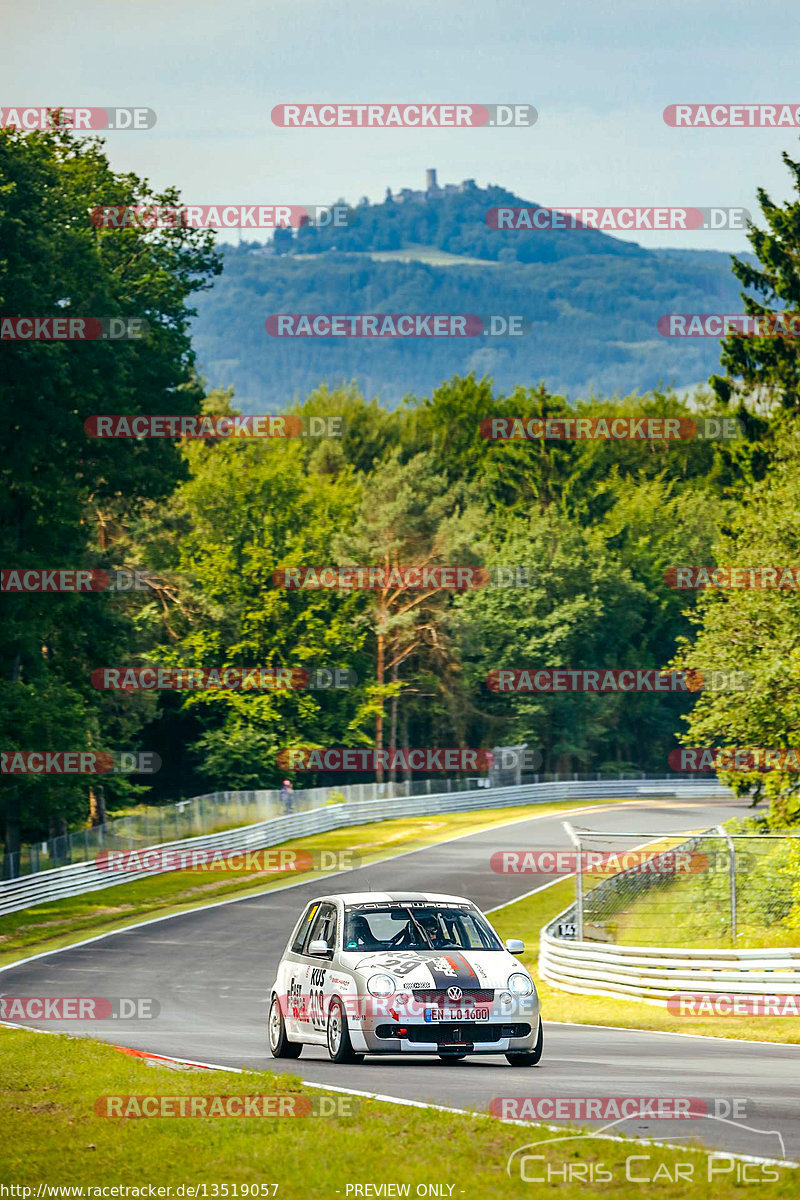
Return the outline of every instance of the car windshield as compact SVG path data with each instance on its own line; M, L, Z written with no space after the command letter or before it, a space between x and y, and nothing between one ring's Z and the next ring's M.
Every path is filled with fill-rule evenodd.
M482 915L475 909L465 906L438 906L416 903L409 905L399 903L347 905L345 922L344 951L363 952L400 949L421 950L466 949L481 950L502 950L503 946Z

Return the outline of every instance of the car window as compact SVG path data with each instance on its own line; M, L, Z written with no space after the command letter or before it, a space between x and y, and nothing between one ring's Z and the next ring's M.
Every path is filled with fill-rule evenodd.
M308 905L299 922L292 940L291 947L291 951L295 953L302 953L302 948L311 923L319 907L318 902L313 902Z
M472 909L416 905L409 907L397 903L384 906L355 906L346 910L344 949L359 952L396 949L464 949L501 950L502 946L480 913Z
M338 927L339 921L337 908L333 905L326 939L330 948L335 950L337 946Z
M334 945L336 914L335 906L331 904L321 904L314 920L304 948L306 950L311 941L321 939L326 941L331 950Z

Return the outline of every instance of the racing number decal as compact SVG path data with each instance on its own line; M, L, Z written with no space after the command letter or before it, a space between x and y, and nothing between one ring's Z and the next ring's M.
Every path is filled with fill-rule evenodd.
M422 965L420 959L412 955L395 955L393 956L381 956L374 960L370 960L370 965L374 965L377 968L387 968L393 973L400 976L406 975L412 973Z
M325 1029L325 1019L323 993L326 972L325 968L312 968L310 974L308 1017L313 1028L318 1029Z

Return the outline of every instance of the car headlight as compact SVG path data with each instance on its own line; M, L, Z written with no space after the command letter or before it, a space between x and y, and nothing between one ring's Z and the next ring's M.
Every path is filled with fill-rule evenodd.
M368 991L375 996L388 996L394 994L397 989L395 980L390 975L381 973L371 976L367 982Z
M529 977L519 972L515 972L510 975L507 982L507 986L512 993L517 996L526 996L531 995L534 989L533 984Z

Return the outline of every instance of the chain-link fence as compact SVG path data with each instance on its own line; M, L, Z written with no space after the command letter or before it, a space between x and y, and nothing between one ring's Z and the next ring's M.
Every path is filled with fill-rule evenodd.
M642 847L642 835L578 830L564 822L574 846L575 906L560 919L559 937L624 945L694 947L749 947L797 945L800 934L800 833L730 833L721 827L696 833L657 837Z
M289 800L282 800L280 790L264 790L219 792L165 805L143 807L141 811L123 817L113 818L100 825L72 832L22 847L19 853L0 853L0 879L11 879L57 867L93 860L100 850L138 849L255 823L291 812L304 812L323 805L422 794L438 791L472 790L482 784L482 780L473 778L438 781L424 780L381 784L371 783L295 790Z
M289 811L278 790L229 791L214 793L169 804L145 806L139 812L22 847L19 852L9 853L0 848L0 879L11 879L49 869L92 860L100 850L137 849L263 821L290 811L302 812L327 804L474 790L478 788L571 780L648 779L643 772L547 774L510 770L498 776L432 778L380 783L364 783L295 790ZM657 777L685 781L692 776L684 772ZM499 758L501 752L517 748L498 747L492 752Z

